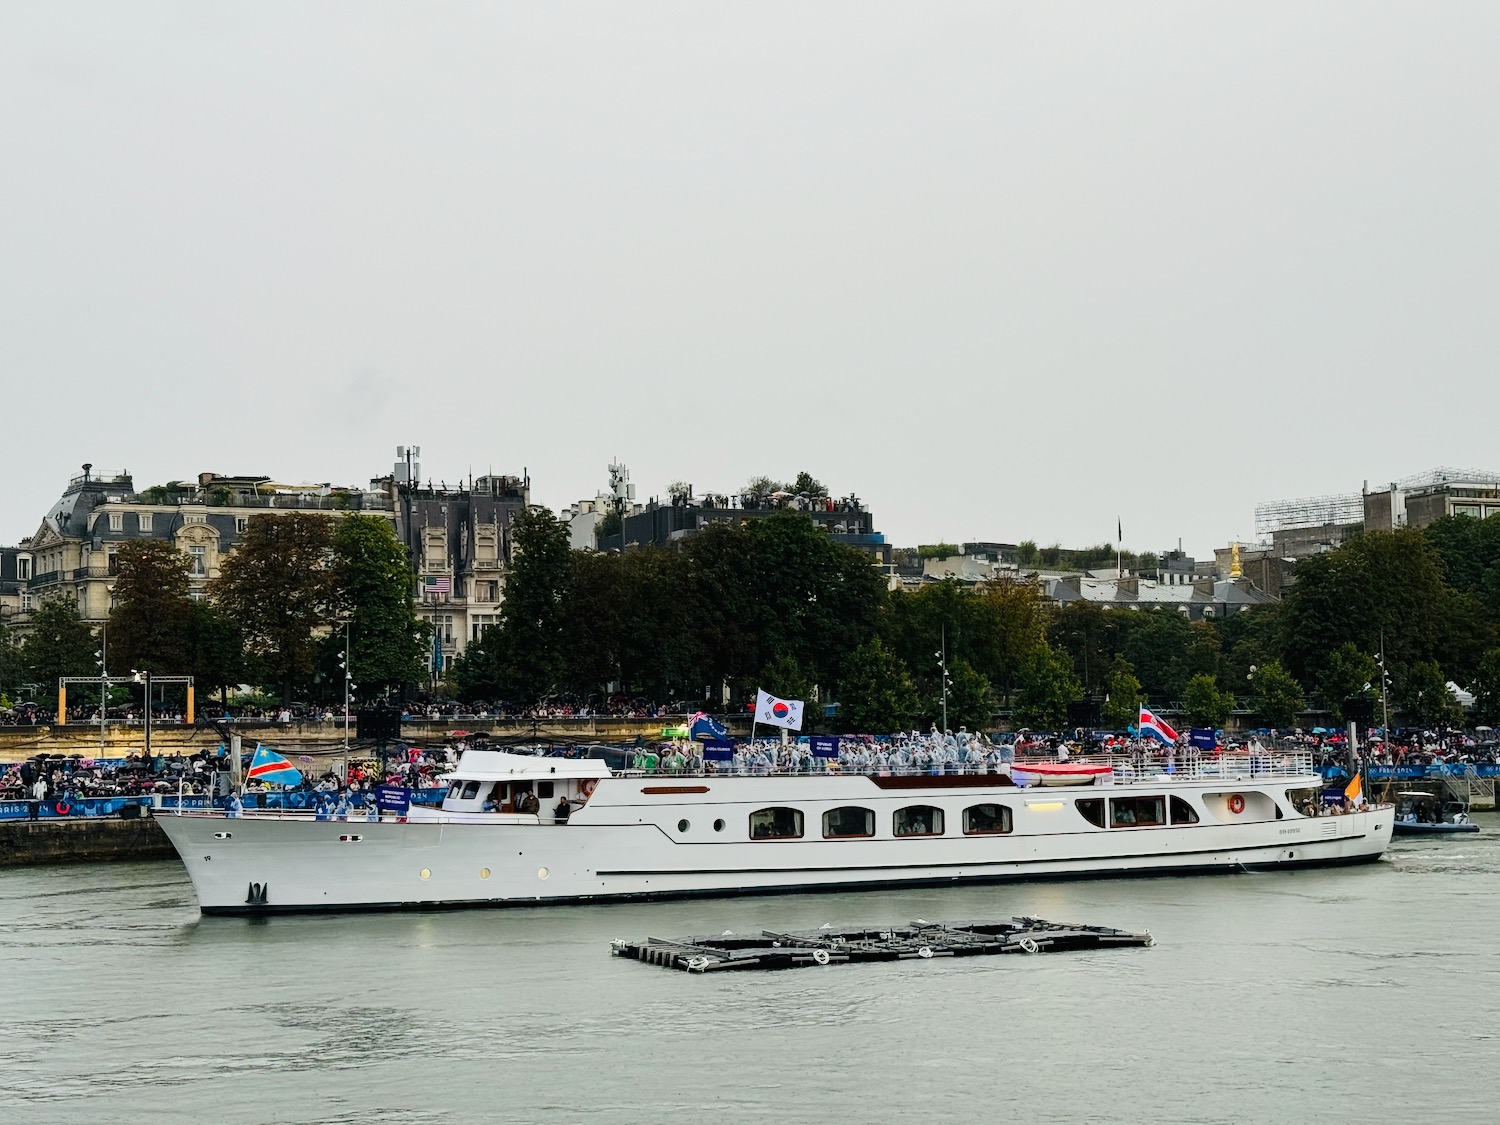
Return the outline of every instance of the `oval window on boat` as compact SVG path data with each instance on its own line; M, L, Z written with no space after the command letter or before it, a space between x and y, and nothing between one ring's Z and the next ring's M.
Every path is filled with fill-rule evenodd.
M1080 815L1088 822L1096 827L1103 828L1105 824L1105 803L1103 799L1090 798L1075 800L1075 806Z
M914 805L897 810L893 816L893 833L897 836L923 836L942 835L944 831L944 811L934 806Z
M686 819L680 819L677 823L677 830L681 833L686 833L690 827L690 822Z
M462 789L462 783L458 781L454 781L450 786L447 793L447 798L459 799Z
M849 806L828 810L823 815L823 837L829 838L873 837L875 816L873 810L861 807Z
M1199 822L1199 816L1189 803L1181 797L1173 795L1170 799L1169 804L1172 824L1194 824Z
M1013 816L1009 806L991 803L967 807L963 814L963 833L969 835L994 834L1010 833L1013 829Z
M726 825L725 821L722 819L716 819L713 824L714 831L721 832L725 829Z
M751 839L781 839L800 838L803 834L803 814L800 810L788 807L769 807L752 812L749 817L749 830Z
M1110 827L1123 827L1160 826L1166 824L1165 799L1161 796L1141 796L1125 798L1112 798L1109 803L1111 812Z

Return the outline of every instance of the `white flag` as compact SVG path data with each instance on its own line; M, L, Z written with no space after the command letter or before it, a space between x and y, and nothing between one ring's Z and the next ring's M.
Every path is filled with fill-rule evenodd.
M784 700L760 690L758 694L755 721L760 724L770 725L793 730L800 730L802 726L804 701Z

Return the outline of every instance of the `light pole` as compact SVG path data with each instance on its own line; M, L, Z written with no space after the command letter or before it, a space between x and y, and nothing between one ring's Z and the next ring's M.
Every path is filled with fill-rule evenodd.
M149 670L141 671L132 669L134 680L144 685L143 731L144 737L144 755L149 759L151 748L151 717L152 693L151 674Z
M345 650L341 661L344 673L344 723L343 746L347 761L347 756L349 749L349 731L352 690L358 686L352 681L351 654L350 640L351 634L351 620L346 618L345 625Z
M939 652L933 655L938 656L941 679L941 688L942 728L945 735L948 730L948 701L949 677L946 666L946 627L945 622L941 628L941 646Z
M106 757L106 735L108 688L107 661L107 621L101 626L101 644L96 656L100 674L100 758Z

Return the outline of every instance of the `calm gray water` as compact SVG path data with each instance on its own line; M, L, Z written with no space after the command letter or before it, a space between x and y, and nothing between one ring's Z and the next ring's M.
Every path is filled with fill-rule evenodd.
M1287 1121L1500 1120L1500 817L1482 816L1482 837L1397 843L1380 865L1332 871L410 915L202 920L176 862L0 871L0 1122L582 1122ZM609 957L610 938L1025 914L1153 931L1155 949L919 962L696 977Z

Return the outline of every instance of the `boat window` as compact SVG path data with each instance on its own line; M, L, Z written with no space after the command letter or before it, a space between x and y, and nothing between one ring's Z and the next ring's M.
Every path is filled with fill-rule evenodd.
M1171 796L1170 803L1171 823L1176 824L1194 824L1199 822L1199 817L1190 804L1182 798L1177 796Z
M1009 806L997 804L981 804L965 808L963 815L963 832L968 835L985 834L1002 834L1011 832L1013 827L1012 811Z
M458 799L462 789L462 783L458 781L454 781L450 785L447 795L448 798Z
M1105 803L1103 799L1080 799L1075 802L1076 809L1085 820L1097 827L1101 828L1105 827L1104 809Z
M916 805L897 810L893 817L893 834L899 836L943 835L944 831L944 815L942 810L934 806Z
M787 807L769 807L751 812L749 819L750 835L752 839L777 839L800 838L803 834L803 813L799 810Z
M823 837L828 838L869 837L874 835L875 816L873 810L860 807L849 806L832 809L823 814Z
M550 781L538 781L536 788L537 794L539 798L550 798L554 796L554 782Z
M472 799L477 796L480 782L472 780L464 783L461 798L465 800Z
M1110 827L1158 826L1166 824L1165 799L1160 796L1141 796L1143 797L1114 798L1110 799L1111 815Z

